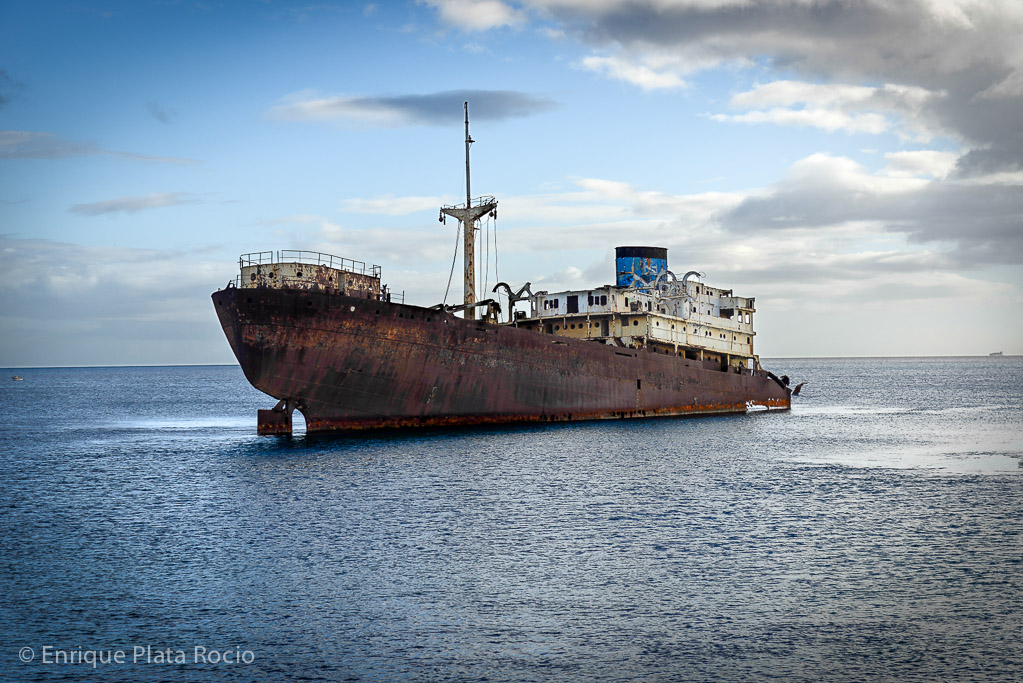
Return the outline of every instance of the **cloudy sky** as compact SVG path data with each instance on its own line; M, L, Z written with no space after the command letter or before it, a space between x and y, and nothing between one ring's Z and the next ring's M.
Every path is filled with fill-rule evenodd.
M703 270L706 282L758 298L758 353L770 356L971 355L1023 353L1023 5L1017 0L425 0L378 2L4 0L0 13L0 366L233 362L208 296L234 276L241 252L311 248L383 266L384 280L413 303L430 306L443 300L457 238L455 222L438 223L438 206L464 198L463 100L469 100L473 146L473 193L497 195L500 215L480 245L482 279L551 290L610 284L615 245L667 246L672 271ZM457 269L449 300L460 297Z

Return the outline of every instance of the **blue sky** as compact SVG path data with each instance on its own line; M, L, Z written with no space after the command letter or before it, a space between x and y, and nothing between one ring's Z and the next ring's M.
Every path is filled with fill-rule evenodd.
M598 286L613 281L613 247L625 244L666 246L673 271L702 270L708 283L758 298L758 352L765 356L901 355L1023 353L1023 7L1011 1L939 0L847 3L828 0L521 0L427 0L403 2L6 1L0 13L0 366L233 362L207 297L234 276L241 252L296 248L317 249L383 266L385 282L419 305L442 300L456 239L454 222L437 223L438 206L464 197L462 100L470 100L474 193L499 197L497 264L491 258L486 277L550 290Z

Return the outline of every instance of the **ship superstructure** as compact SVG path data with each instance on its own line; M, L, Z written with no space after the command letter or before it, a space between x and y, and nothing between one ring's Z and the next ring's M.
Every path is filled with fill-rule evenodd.
M758 359L754 352L753 316L755 312L755 299L733 295L733 291L709 286L694 278L703 274L692 270L679 279L667 268L667 250L663 248L627 246L616 248L616 284L590 289L550 293L545 291L523 297L530 311L517 311L510 322L516 326L565 337L595 341L626 348L644 349L696 360L714 362L733 372L751 371L757 367Z

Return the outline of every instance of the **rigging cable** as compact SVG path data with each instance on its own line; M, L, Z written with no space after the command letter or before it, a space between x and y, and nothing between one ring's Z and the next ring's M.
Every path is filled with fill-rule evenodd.
M443 300L442 305L446 305L446 301L448 296L457 258L459 237L461 236L461 231L462 221L458 221L458 228L456 229L455 244L451 268ZM465 191L465 177L460 175L461 179L460 194ZM467 204L466 209L468 210L469 206Z
M461 234L462 221L458 221L458 227L455 232L455 242L452 263L448 281L443 300L442 305L446 306L446 301L448 296L457 258L459 238Z

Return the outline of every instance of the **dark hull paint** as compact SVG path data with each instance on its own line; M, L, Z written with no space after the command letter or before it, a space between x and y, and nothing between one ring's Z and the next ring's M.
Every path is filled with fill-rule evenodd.
M626 349L505 326L486 324L419 307L303 290L229 287L211 296L226 336L251 385L303 412L308 432L364 429L559 421L745 412L750 405L784 410L790 408L789 390L767 373L740 374L718 370L716 365L643 350Z

